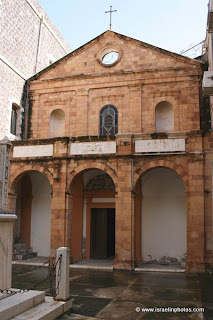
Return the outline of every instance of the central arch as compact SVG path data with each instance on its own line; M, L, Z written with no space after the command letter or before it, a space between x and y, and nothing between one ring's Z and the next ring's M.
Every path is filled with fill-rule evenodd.
M111 176L105 171L95 168L88 168L76 173L79 169L75 171L75 172L69 187L69 216L68 220L71 221L68 228L68 234L70 231L70 244L73 261L76 261L84 259L113 259L115 255L115 185Z

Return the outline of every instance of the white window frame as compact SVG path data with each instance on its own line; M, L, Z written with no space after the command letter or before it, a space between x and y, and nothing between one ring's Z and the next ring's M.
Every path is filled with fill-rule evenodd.
M9 113L8 130L7 128L8 134L8 138L11 140L21 140L21 139L20 135L15 135L10 132L11 130L11 120L12 110L12 106L14 103L17 107L17 124L18 124L19 120L21 125L21 113L23 110L23 109L20 105L20 101L19 101L16 99L10 99L9 108Z

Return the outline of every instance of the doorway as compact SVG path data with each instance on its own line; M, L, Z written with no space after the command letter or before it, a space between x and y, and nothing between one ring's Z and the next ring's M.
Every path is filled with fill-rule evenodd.
M107 259L114 258L115 254L115 208L92 208L91 211L91 248L90 257L94 259Z

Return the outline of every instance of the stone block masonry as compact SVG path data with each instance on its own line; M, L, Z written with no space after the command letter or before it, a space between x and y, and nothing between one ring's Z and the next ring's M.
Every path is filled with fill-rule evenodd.
M23 93L25 81L34 74L65 55L72 50L52 23L42 8L36 0L11 0L9 1L1 1L1 14L0 55L0 79L2 87L0 94L1 103L0 106L0 140L6 136L13 139L15 138L10 135L10 122L12 103L14 103L21 108L25 106L23 102L25 91ZM22 110L19 111L17 122L17 132L16 136L20 138L22 119Z
M114 257L114 268L132 270L138 262L145 261L168 257L181 262L186 258L186 272L204 272L208 266L213 267L212 240L212 183L212 135L203 133L200 129L200 113L202 66L201 62L177 55L108 30L103 34L71 53L48 69L31 78L29 86L29 109L26 130L26 141L14 142L14 151L11 155L11 170L8 209L12 210L21 208L27 217L31 216L37 222L36 227L25 219L23 230L32 228L32 236L43 227L45 212L51 212L48 230L51 254L60 246L70 247L73 260L96 257L105 252L105 256ZM100 59L100 53L107 49L117 48L119 58L117 62L109 66L104 65ZM43 209L37 211L36 194L39 190L39 180L44 179L50 187L45 190L48 201L43 201ZM106 175L112 180L111 187L103 190L86 187L88 182L95 178L106 182ZM16 150L32 150L53 144L53 154L39 153L40 157L23 152L14 157ZM101 135L101 129L107 130L111 126L118 130L114 136ZM106 236L102 241L95 238L111 232L111 241ZM169 128L158 126L168 120L170 124ZM29 195L22 193L25 185L29 186ZM103 125L103 109L109 112ZM36 218L39 211L43 213L42 222ZM102 249L99 245L104 243L108 249L107 253ZM114 146L105 149L104 145ZM108 224L108 232L104 228ZM109 218L107 211L112 213ZM112 117L113 109L116 115ZM95 215L99 209L100 215Z

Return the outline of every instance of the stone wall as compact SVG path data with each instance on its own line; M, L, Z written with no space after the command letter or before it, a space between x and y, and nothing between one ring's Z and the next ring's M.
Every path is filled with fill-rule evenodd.
M109 155L70 155L70 144L74 143L72 138L57 138L42 140L31 140L20 142L14 142L14 148L21 147L27 147L31 149L39 143L45 145L53 144L53 154L49 156L42 155L33 158L28 154L21 154L17 157L12 157L9 193L10 200L8 209L13 210L14 206L13 202L16 195L16 188L20 178L32 171L40 172L47 178L52 188L51 212L51 247L52 253L58 247L65 244L70 246L72 242L65 231L69 229L68 225L73 223L72 208L66 201L65 194L72 196L71 187L75 178L85 170L98 169L109 175L115 185L116 215L116 253L114 263L116 269L132 269L137 261L136 249L140 251L140 230L136 228L139 224L140 211L135 213L134 204L138 196L136 192L138 182L145 173L155 168L167 168L174 171L182 180L186 189L187 239L187 263L186 267L188 271L205 271L204 257L206 253L204 242L204 214L211 216L211 212L205 214L204 203L204 185L205 181L203 176L204 164L204 158L202 154L202 135L200 131L185 134L181 133L168 134L167 142L173 139L184 138L186 142L186 150L178 153L161 152L157 154L139 153L135 157L135 141L139 139L156 139L147 134L123 135L116 135L116 153ZM93 142L105 143L100 137L93 137ZM91 137L84 137L83 141L88 143ZM209 252L209 264L213 255ZM68 219L66 213L71 209ZM103 198L106 191L103 187ZM210 231L209 227L208 236Z
M185 186L187 225L185 232L187 236L187 254L186 271L203 271L212 258L211 230L212 226L211 217L212 216L210 195L205 199L206 187L212 194L211 177L212 146L210 137L205 141L200 126L200 93L202 73L202 66L200 62L183 57L112 32L108 31L102 35L69 55L63 60L37 75L30 81L28 120L28 140L14 143L14 151L11 163L10 192L10 202L8 208L11 210L15 208L16 186L21 177L31 171L39 171L47 177L52 188L51 251L62 245L70 246L73 240L70 230L72 222L72 183L79 174L92 169L98 169L109 175L115 185L116 235L114 268L132 269L140 259L140 208L140 199L138 199L138 181L150 170L157 168L167 168L176 172L178 178L182 179ZM99 136L99 117L101 108L107 104L114 105L118 111L118 134L114 137ZM174 113L174 130L170 132L156 132L155 122L156 116L156 106L163 101L167 101L172 105ZM50 116L53 111L61 109L65 115L65 137L50 138ZM107 48L117 48L120 60L112 66L104 66L100 61L100 53ZM116 147L104 152L104 143L113 143ZM53 150L47 154L43 150L48 151L51 144ZM205 220L208 216L210 228ZM80 152L72 152L74 147ZM80 148L84 141L85 149ZM34 153L36 147L40 154ZM208 236L208 244L204 241Z
M50 138L50 115L54 110L59 109L65 113L65 136L99 135L99 116L101 108L108 104L114 105L118 111L118 133L147 133L156 132L155 125L155 108L161 101L166 101L172 105L174 113L174 127L172 131L176 132L200 129L199 92L202 69L200 62L172 54L158 48L147 47L139 42L127 40L122 37L118 37L112 32L106 32L104 35L72 53L65 59L31 81L30 88L30 97L31 101L29 113L29 122L28 133L30 138ZM116 46L122 51L119 63L110 68L101 64L98 58L99 52L110 44Z
M13 102L22 107L23 88L25 81L35 73L48 66L50 60L53 62L66 54L71 50L69 46L60 34L36 0L1 0L1 24L0 45L1 49L0 56L0 65L1 83L3 87L0 93L0 98L1 102L0 109L0 139L4 138L6 134L9 137L11 106ZM19 112L18 129L17 136L20 136L20 130L21 112Z

